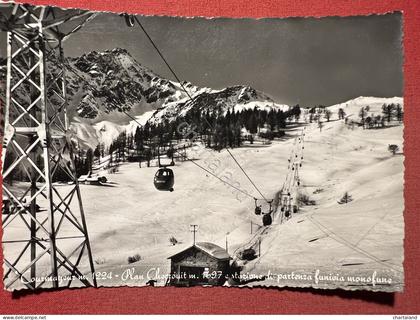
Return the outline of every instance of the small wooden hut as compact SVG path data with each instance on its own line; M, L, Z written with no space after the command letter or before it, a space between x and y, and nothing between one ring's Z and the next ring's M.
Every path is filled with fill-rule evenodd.
M227 278L229 271L230 257L226 250L212 243L206 242L199 242L168 258L171 260L171 276L168 285L179 286L212 285L223 285Z

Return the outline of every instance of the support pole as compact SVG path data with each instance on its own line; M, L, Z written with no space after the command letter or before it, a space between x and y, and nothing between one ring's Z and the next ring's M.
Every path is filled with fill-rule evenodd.
M195 245L196 241L196 233L198 229L198 225L194 224L192 224L191 226L190 224L191 230L191 231L193 234L193 245Z
M89 14L74 10L74 15L70 20L68 12L59 12L60 9L17 4L12 4L13 8L6 27L11 26L7 34L7 77L5 115L5 132L3 142L3 199L7 198L8 206L4 206L2 211L4 259L4 287L10 290L26 287L30 289L53 287L69 287L75 282L72 277L78 278L79 286L96 286L95 271L80 189L78 184L73 152L73 146L68 130L66 87L64 68L64 58L58 26L77 17L84 17ZM7 247L22 242L23 249L18 250ZM57 186L56 181L65 181L69 184ZM50 281L41 281L34 278L48 277ZM59 282L60 276L71 280ZM19 187L11 187L14 179ZM12 228L22 230L17 234ZM43 210L38 212L40 206Z

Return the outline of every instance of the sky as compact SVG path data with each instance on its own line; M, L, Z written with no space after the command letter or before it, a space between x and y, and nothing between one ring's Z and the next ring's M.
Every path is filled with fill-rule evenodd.
M150 17L138 17L181 80L187 80L198 86L218 89L235 85L249 85L268 94L279 103L309 105L332 105L360 96L377 96L382 97L403 96L402 14L394 14L353 17L301 18L275 19L254 19ZM101 14L67 40L64 47L65 55L74 57L93 50L100 51L117 47L126 48L138 62L164 77L175 80L138 25L130 29L118 14Z

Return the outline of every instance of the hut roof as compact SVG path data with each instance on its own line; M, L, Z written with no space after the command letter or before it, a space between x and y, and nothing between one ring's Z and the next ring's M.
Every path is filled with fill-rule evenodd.
M230 258L229 254L226 251L226 250L215 244L207 242L197 242L196 244L189 247L169 257L168 259L170 259L183 253L188 250L195 247L196 248L201 251L217 259L222 260L229 260Z

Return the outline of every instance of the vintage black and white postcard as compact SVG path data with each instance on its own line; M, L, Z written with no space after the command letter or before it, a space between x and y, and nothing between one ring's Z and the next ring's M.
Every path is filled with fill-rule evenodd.
M403 259L404 220L403 91L402 15L398 13L348 17L247 19L145 16L9 4L0 6L1 101L3 122L2 178L3 279L6 290L98 286L262 286L385 291L402 291L404 286Z

